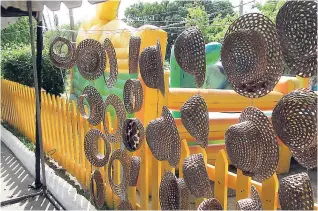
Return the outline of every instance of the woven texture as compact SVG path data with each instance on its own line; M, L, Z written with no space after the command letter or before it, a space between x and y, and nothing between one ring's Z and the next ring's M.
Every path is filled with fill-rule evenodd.
M68 69L72 68L74 65L76 60L75 51L75 46L68 40L62 37L56 37L52 42L50 46L49 53L50 58L53 65L59 68ZM59 43L62 43L67 46L67 51L66 55L60 55L55 53L55 45Z
M164 174L164 175L161 181L159 191L159 195L161 210L179 210L180 195L180 191L176 176L171 172L169 171Z
M105 200L104 185L101 173L97 170L94 170L94 171L91 176L90 183L90 188L91 200L94 206L95 206L100 209L103 207ZM95 195L94 185L94 181L96 184L96 192L97 194Z
M209 115L207 106L203 98L198 94L193 96L184 103L180 110L181 116L181 121L184 126L190 134L191 135L196 138L196 141L204 148L208 145L209 125Z
M145 136L144 128L141 122L138 118L129 118L124 121L123 128L122 139L125 146L128 151L133 152L138 150L141 146L144 140Z
M180 191L180 203L179 209L182 210L190 210L190 191L185 183L183 178L178 178L177 181Z
M205 47L205 43L203 35L198 27L189 27L180 34L177 38L174 45L174 51L176 60L180 67L186 72L194 76L197 87L202 87L205 80L206 68Z
M259 194L255 186L251 186L251 198L242 199L238 201L237 201L236 205L236 209L239 210L263 210L262 203L261 199L260 198Z
M209 198L211 199L207 199L200 203L200 205L199 205L197 210L223 210L222 206L218 199L214 198Z
M278 192L280 205L282 210L313 210L314 208L314 203L313 192L309 177L308 177L307 173L302 172L304 173L300 173L288 176L281 179Z
M236 167L242 170L243 174L247 176L250 176L255 180L260 182L267 179L273 175L277 169L279 157L279 150L275 132L267 116L262 111L255 107L250 106L244 109L241 114L239 119L239 123L229 127L225 133L225 144L228 156L232 164Z
M317 144L313 144L315 145L308 147L304 149L298 149L292 148L290 149L292 154L294 158L299 164L308 169L312 169L317 167Z
M108 59L110 66L110 74L108 78L106 80L105 75L104 76L105 83L107 87L107 88L111 88L115 85L117 81L118 71L117 58L115 50L113 45L109 38L105 38L103 46L106 51L108 58ZM105 74L104 70L103 73L103 74Z
M129 42L129 72L130 74L139 72L138 71L138 64L141 41L141 37L131 36Z
M126 200L124 200L120 201L120 202L117 209L120 210L133 210L132 206L130 202Z
M132 114L133 113L138 112L141 108L143 104L143 89L141 83L138 79L128 79L125 83L123 93L124 104L127 112Z
M132 156L131 159L131 167L129 181L129 186L136 186L137 184L140 168L141 158L137 156Z

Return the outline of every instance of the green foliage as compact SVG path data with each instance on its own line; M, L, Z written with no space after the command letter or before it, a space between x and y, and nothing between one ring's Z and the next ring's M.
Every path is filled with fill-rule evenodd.
M218 15L213 21L211 25L210 23L209 29L208 40L210 41L219 42L223 42L224 38L224 36L230 24L236 20L239 17L237 13L233 13L232 15L229 14L224 17L223 17L220 15Z
M203 6L196 6L198 7L190 8L188 9L189 13L186 20L186 26L197 26L201 31L205 38L205 41L208 42L209 24L209 17Z
M267 0L263 5L259 3L256 4L256 8L261 11L264 15L271 19L275 24L276 21L276 17L278 12L281 7L285 4L286 0Z

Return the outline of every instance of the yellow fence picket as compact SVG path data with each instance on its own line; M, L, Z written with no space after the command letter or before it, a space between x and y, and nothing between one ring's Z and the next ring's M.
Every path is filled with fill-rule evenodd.
M214 193L214 197L218 199L220 202L224 210L227 210L227 200L228 180L228 162L226 154L224 150L221 150L218 155L215 162L215 174Z
M238 200L243 199L249 197L250 193L251 183L251 177L250 177L243 175L242 171L238 169L237 170L237 181L236 198L237 202Z
M277 210L278 198L278 189L279 185L278 180L276 173L274 173L274 175L268 179L263 181L262 184L261 198L264 210Z

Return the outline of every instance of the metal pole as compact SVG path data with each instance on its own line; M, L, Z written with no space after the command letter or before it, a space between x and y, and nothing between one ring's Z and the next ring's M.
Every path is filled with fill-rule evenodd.
M69 9L70 26L70 27L72 31L71 30L72 38L72 42L75 43L76 41L75 29L74 22L73 9Z
M243 0L240 1L239 11L239 15L242 16L243 14Z

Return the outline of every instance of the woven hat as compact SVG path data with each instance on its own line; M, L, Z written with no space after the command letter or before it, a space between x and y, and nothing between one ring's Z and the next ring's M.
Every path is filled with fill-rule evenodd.
M167 160L171 166L175 167L179 164L181 153L181 144L179 135L174 119L172 115L166 106L163 106L162 111L161 117L150 121L146 129L146 140L149 147L151 151L155 158L161 161Z
M317 144L313 144L315 145L302 149L292 148L290 149L292 154L294 158L299 164L308 169L312 169L317 167Z
M281 179L278 192L280 205L282 210L313 210L314 208L314 202L312 186L311 185L310 180L307 173L302 172L302 173L295 174L293 175L287 176Z
M182 169L184 176L184 180L191 193L192 194L196 197L198 198L205 197L211 195L211 191L212 191L206 168L204 161L203 156L200 152L199 154L193 154L186 158L185 158Z
M132 114L133 113L137 112L141 109L143 102L143 89L141 83L138 79L128 79L125 83L123 93L124 104L127 112Z
M218 199L214 198L209 198L211 199L207 199L200 203L200 205L199 205L197 210L223 210L222 206Z
M236 209L239 210L263 210L262 203L260 196L255 186L252 185L251 188L251 197L249 198L242 199L238 201L237 201L236 205Z
M137 151L141 146L144 140L144 136L145 136L144 132L144 128L141 122L138 118L129 118L125 120L123 125L122 136L123 142L127 150L131 152Z
M124 200L120 201L120 202L117 209L120 210L133 210L131 203L127 200Z
M93 39L85 39L78 44L76 51L76 64L80 73L85 79L90 80L94 80L101 76L103 74L106 67L106 53L104 48L101 43Z
M75 54L75 47L70 41L65 38L61 37L56 37L52 42L50 46L49 53L50 58L53 65L59 68L68 69L72 68L75 63L76 59ZM54 49L56 44L58 43L60 42L67 46L67 54L65 55L59 55L55 53Z
M107 141L106 137L100 130L94 129L90 129L86 135L85 134L84 143L84 150L86 157L92 165L98 167L102 167L106 165L109 159L109 158L111 151L111 146L109 142ZM103 139L106 150L106 152L104 155L98 152L98 141L99 137Z
M97 170L94 170L94 171L91 176L90 183L90 188L91 200L94 206L95 206L100 209L103 207L105 201L104 184L101 173ZM95 195L94 185L94 181L95 181L97 190L96 189L97 194Z
M159 89L163 95L165 94L164 77L164 73L161 54L161 49L159 40L158 40L156 45L147 47L143 50L140 56L139 61L140 70L140 74L143 80L146 85L147 86L151 88Z
M178 178L177 181L179 187L180 193L180 205L179 209L182 210L190 210L190 191L185 183L183 178Z
M105 132L106 137L108 141L112 143L116 143L121 140L122 130L123 124L126 118L126 114L123 102L121 100L119 97L113 94L109 94L111 95L108 95L105 101L105 108L106 110L107 106L112 105L114 108L116 112L117 120L117 127L116 131L112 134L110 134L107 127L106 118L103 118L103 124Z
M121 149L116 149L112 154L109 161L108 170L109 183L112 190L114 194L120 197L121 196L126 192L128 186L130 181L131 169L131 158L127 153L126 151ZM120 184L116 185L113 180L112 175L112 169L113 163L115 160L119 160L122 166L123 170L123 178Z
M99 124L102 120L104 116L105 109L103 100L101 96L97 90L92 86L86 86L81 96L80 95L77 104L78 102L78 108L80 113L84 118L88 120L89 123L95 126ZM84 98L86 98L89 105L90 112L89 117L86 113L84 107Z
M279 40L281 44L284 57L287 64L290 69L292 74L298 75L304 77L309 77L317 74L317 6L317 2L313 1L288 1L281 7L276 17L276 26Z
M204 148L208 145L209 125L209 115L207 106L203 98L198 94L196 94L186 101L183 105L180 110L181 117L181 121L184 126L191 135L195 137L198 143Z
M137 184L140 168L141 158L137 156L132 156L131 159L131 167L129 181L129 186L136 186Z
M118 71L117 59L115 50L113 45L109 38L105 38L103 47L106 51L108 58L110 66L110 74L108 78L106 80L105 75L104 75L104 79L107 87L110 88L111 88L115 85L117 81ZM103 74L105 74L104 70L103 73Z
M205 43L203 35L198 27L189 27L180 34L177 38L174 45L174 51L176 60L180 67L186 72L194 76L196 83L197 87L202 87L205 80L206 68L205 47Z
M179 210L180 208L180 191L176 176L171 172L169 171L164 174L160 184L159 195L161 210Z
M244 175L252 177L255 180L260 182L267 179L273 175L277 169L279 157L279 150L276 135L268 118L262 111L255 107L250 106L244 109L241 114L239 119L239 123L229 127L225 133L225 144L228 156L232 164L243 172Z
M131 36L129 42L129 72L130 74L139 72L138 71L138 64L141 41L141 38L136 36Z
M270 19L259 13L250 13L239 17L229 27L226 33L224 44L221 51L221 57L224 70L234 90L241 95L251 98L259 98L271 92L283 73L284 68L283 64L282 55L279 42L277 36L275 24ZM239 77L231 76L234 72ZM230 35L235 32L237 34ZM265 49L262 50L263 45ZM232 69L234 66L235 70Z

